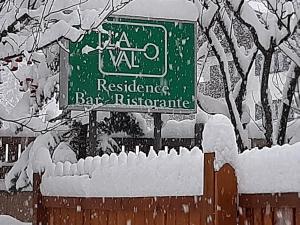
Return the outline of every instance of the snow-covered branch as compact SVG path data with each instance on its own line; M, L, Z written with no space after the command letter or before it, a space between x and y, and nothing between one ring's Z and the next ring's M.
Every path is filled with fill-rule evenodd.
M72 41L76 41L82 37L87 31L98 29L104 19L112 13L121 8L131 0L104 0L100 1L92 0L67 0L63 1L57 0L47 1L37 0L34 6L29 7L28 1L18 0L14 1L13 4L7 4L13 0L8 0L0 9L0 46L1 50L0 54L0 58L10 57L25 52L23 51L32 52L50 45L62 38L65 38Z

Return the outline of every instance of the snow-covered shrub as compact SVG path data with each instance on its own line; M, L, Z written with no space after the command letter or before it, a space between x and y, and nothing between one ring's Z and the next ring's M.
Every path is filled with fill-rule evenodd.
M51 154L57 146L59 142L59 138L56 132L48 132L48 133L38 136L35 141L28 145L25 151L21 154L20 158L6 176L5 178L5 182L7 190L12 191L18 191L23 189L33 184L33 173L40 173L44 172L47 168L52 166Z
M77 162L76 154L66 142L61 142L56 148L54 151L53 156L52 154L52 159L54 163L61 162L69 161L69 162L73 163Z

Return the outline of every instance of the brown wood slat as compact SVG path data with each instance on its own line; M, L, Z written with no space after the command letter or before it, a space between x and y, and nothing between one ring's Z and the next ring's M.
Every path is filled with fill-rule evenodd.
M188 224L193 225L202 225L200 224L201 218L201 213L200 209L191 209L189 213L189 219L190 223Z
M83 210L83 225L91 225L90 221L91 219L91 210L87 209Z
M156 211L156 215L154 219L154 224L157 225L165 225L165 219L163 210L160 209ZM137 223L136 225L138 225Z
M175 224L176 218L176 212L173 210L169 211L167 211L166 216L166 225L177 225Z
M61 207L61 223L64 225L70 225L71 223L71 214L69 209L63 207L62 209Z
M249 223L249 225L253 225L254 223L254 210L249 208L250 209L246 209L246 216L247 220Z
M299 207L295 209L295 225L300 225L300 207Z
M189 214L184 212L185 211L176 211L176 217L175 224L178 225L188 225L189 223Z
M99 221L101 221L99 217L100 217L100 213L98 209L94 209L90 210L90 225L106 225L104 224L103 224Z
M217 208L216 213L216 224L236 225L237 210L238 212L237 205L237 192L238 194L237 185L237 180L234 169L228 164L225 164L220 170L216 172L215 179L215 204Z
M108 225L117 225L117 212L115 211L109 211L108 214Z
M54 220L54 225L62 225L61 220L61 210L60 208L57 208L53 209L54 218L53 216Z
M134 225L138 225L145 224L145 212L143 211L136 211L134 215Z
M54 217L55 215L52 208L51 208L47 209L47 210L49 217L48 216L49 220L49 225L54 225L55 224L54 221Z
M67 225L77 225L76 222L76 209L68 209L68 213L70 217L69 220L69 224Z
M155 210L151 211L146 211L145 214L145 220L147 225L155 225L154 220L154 216L155 218L156 214Z
M262 210L259 208L255 208L254 211L254 225L263 225L262 220Z
M47 196L43 196L43 203L45 207L50 208L77 208L77 206L82 204L82 198L68 197L54 197L56 196L51 197Z
M241 207L239 207L238 212L238 219L239 223L237 224L242 225L248 225L249 222L248 222L246 214L246 209Z
M215 222L215 183L214 162L214 153L208 153L210 154L205 154L204 159L204 177L203 190L202 207L202 215L201 225L213 225Z
M134 212L132 211L127 210L125 211L126 225L134 225L134 220L135 222L134 216Z
M125 208L128 210L135 210L144 211L148 210L151 211L156 208L166 210L182 210L183 205L187 205L191 209L196 209L201 208L202 202L199 196L190 196L184 197L180 196L168 197L161 197L153 198L155 197L137 198L87 198L65 197L54 197L44 196L43 199L45 207L52 208L58 208L62 207L69 208L77 208L77 206L81 206L84 209L90 209L113 210L120 210ZM197 198L197 201L194 200Z
M83 214L84 216L81 206L78 206L75 210L76 225L83 225Z
M268 205L273 208L283 207L284 206L292 208L300 207L300 198L298 198L298 193L277 193L275 194L241 194L239 197L239 204L241 207L250 208L264 208L268 206Z
M99 224L96 225L108 225L108 211L106 211L98 210L99 216Z
M273 214L272 210L270 206L266 206L268 207L264 208L262 214L263 212L263 224L266 225L273 225Z
M125 214L125 212L123 211L117 211L117 224L120 225L126 225Z

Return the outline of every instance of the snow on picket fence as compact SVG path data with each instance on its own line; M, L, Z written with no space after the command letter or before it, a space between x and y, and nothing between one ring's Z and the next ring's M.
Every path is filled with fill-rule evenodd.
M187 196L202 195L203 190L203 154L200 149L195 147L190 151L185 148L181 148L179 156L173 148L169 153L161 151L157 154L152 149L147 156L142 152L129 152L129 154L122 152L118 155L115 154L92 157L87 157L85 160L81 159L76 163L72 164L69 162L53 164L51 168L47 169L42 181L41 187L41 191L44 196L70 196L74 197L78 196L93 197L136 197L159 196Z
M173 148L170 152L160 150L157 155L152 149L147 156L142 152L134 152L115 154L92 157L88 157L84 160L80 159L77 163L63 162L54 163L47 169L43 179L41 189L43 195L48 196L123 197L171 196L198 196L203 194L203 181L204 177L203 164L204 155L200 149L195 147L191 150L181 147L179 155ZM276 146L271 148L255 149L250 150L238 155L233 128L228 118L219 114L210 119L206 125L203 133L204 139L203 143L204 153L214 152L216 156L214 166L217 172L224 164L229 163L235 170L238 182L239 193L277 193L300 192L300 174L296 172L300 167L300 142L293 145Z

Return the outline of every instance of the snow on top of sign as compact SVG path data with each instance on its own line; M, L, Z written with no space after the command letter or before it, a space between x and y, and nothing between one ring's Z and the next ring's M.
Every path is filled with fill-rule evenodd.
M183 0L134 0L128 4L123 8L115 13L115 15L134 16L154 18L173 19L193 21L196 21L199 14L197 9L195 5L191 1Z
M47 170L42 180L41 189L43 195L48 196L74 196L97 197L130 197L163 196L191 196L202 195L203 169L203 154L199 148L194 148L190 151L184 148L181 148L179 156L173 148L169 153L161 150L157 155L152 149L147 157L143 152L134 153L130 151L128 155L124 152L117 155L114 153L109 156L105 154L101 157L87 157L85 160L81 159L76 163L72 164L69 162L53 164Z
M240 193L267 193L290 192L300 192L300 174L298 173L300 165L300 151L299 153L300 143L297 143L293 145L275 146L271 148L266 148L260 149L256 148L251 150L248 150L238 155L238 158L236 172L238 179L238 187Z

